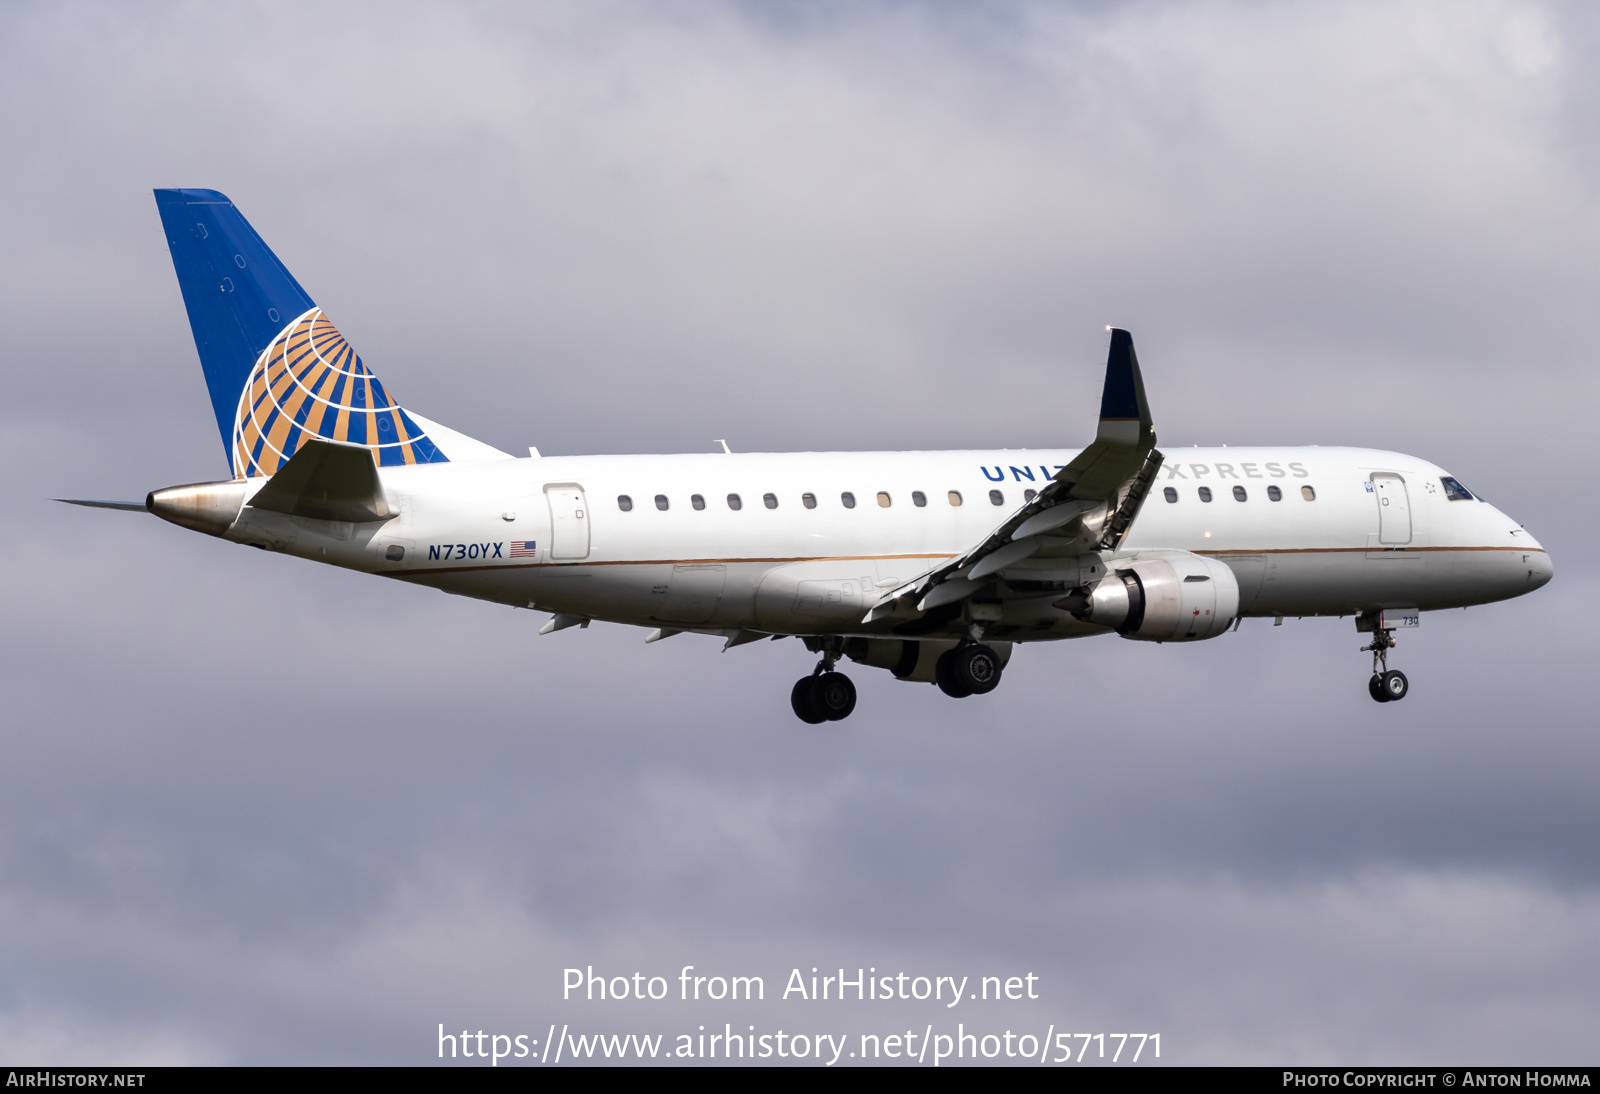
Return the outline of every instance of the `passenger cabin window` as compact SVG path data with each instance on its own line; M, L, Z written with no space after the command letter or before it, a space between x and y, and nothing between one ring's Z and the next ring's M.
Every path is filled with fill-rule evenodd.
M704 510L705 506L705 500L703 496L698 494L693 494L691 497L691 505L693 509L697 511Z
M628 512L632 510L633 506L633 501L630 495L619 495L617 498L617 504L619 509L624 512Z
M1306 485L1301 487L1301 493L1304 500L1309 502L1316 500L1316 494L1313 487Z
M1473 500L1473 495L1457 480L1452 477L1443 477L1441 480L1447 499L1451 501L1466 501Z
M892 500L889 493L880 491L876 495L877 505L882 508L889 508L892 504Z
M742 509L742 501L739 494L735 493L730 493L727 497L727 503L729 508L736 511Z
M1037 495L1037 491L1032 489L1026 489L1024 492L1025 501L1031 502Z
M957 491L952 490L947 493L949 504L953 507L960 507L963 503L962 495Z
M766 492L763 496L763 502L766 508L775 510L778 506L778 500L775 494Z
M654 497L655 506L658 510L665 511L669 509L669 501L666 495L659 494Z
M841 502L844 507L848 509L853 509L857 503L853 493L846 491L841 494Z
M1178 494L1175 488L1171 487L1166 487L1163 491L1163 495L1167 503L1176 503L1178 500Z
M1282 500L1282 493L1280 488L1275 485L1269 485L1267 489L1267 495L1270 501L1277 502Z
M989 499L992 505L999 506L1003 505L1005 500L1003 492L999 490L989 490Z
M817 505L816 496L812 493L808 492L802 494L802 500L803 506L807 509L815 509Z
M1243 486L1233 486L1232 491L1234 499L1239 502L1243 502L1247 501L1247 492Z
M1209 487L1205 486L1198 487L1198 495L1201 502L1208 503L1212 502L1212 493Z
M926 494L921 491L913 491L911 496L914 506L919 507L925 507L927 503Z

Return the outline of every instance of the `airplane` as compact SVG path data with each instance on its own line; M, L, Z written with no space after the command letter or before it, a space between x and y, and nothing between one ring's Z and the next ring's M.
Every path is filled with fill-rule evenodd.
M1156 643L1205 641L1237 629L1245 617L1351 616L1373 659L1368 692L1379 703L1404 699L1410 682L1387 662L1398 630L1418 627L1421 613L1499 601L1540 589L1554 574L1547 551L1521 526L1435 464L1399 452L1319 446L1159 450L1131 334L1112 326L1095 438L1083 449L830 453L731 453L588 456L512 456L401 406L225 195L202 189L156 189L155 196L231 472L229 478L153 490L142 503L57 498L75 505L147 511L178 526L222 539L550 615L540 635L603 621L648 628L647 643L688 632L724 638L723 649L795 636L818 661L791 689L791 709L806 724L843 720L855 709L856 687L837 667L843 659L967 699L996 689L1015 644L1107 635Z

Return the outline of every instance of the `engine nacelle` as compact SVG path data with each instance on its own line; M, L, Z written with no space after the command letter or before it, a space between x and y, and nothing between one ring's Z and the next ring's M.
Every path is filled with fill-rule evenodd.
M1128 638L1158 642L1203 640L1223 633L1239 613L1239 590L1233 572L1227 565L1202 555L1175 553L1164 557L1133 561L1120 566L1113 562L1108 576L1092 586L1082 586L1055 604L1083 621L1109 627Z

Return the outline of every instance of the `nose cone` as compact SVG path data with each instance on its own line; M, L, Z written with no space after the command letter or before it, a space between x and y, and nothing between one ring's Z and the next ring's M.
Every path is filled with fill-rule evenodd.
M1553 578L1553 564L1548 553L1542 546L1524 527L1516 526L1510 529L1508 537L1515 553L1510 556L1517 566L1515 581L1518 594L1530 592L1547 584Z
M1527 557L1525 567L1527 571L1529 590L1536 589L1548 583L1553 578L1553 564L1548 553L1541 549L1531 553Z

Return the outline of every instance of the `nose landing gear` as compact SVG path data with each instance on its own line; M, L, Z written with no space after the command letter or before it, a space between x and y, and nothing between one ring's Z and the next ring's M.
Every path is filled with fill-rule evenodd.
M1363 652L1373 652L1373 673L1369 681L1369 693L1374 700L1380 702L1398 701L1408 694L1409 687L1408 680L1401 671L1387 669L1387 652L1397 644L1392 630L1374 628L1372 645L1361 648Z

